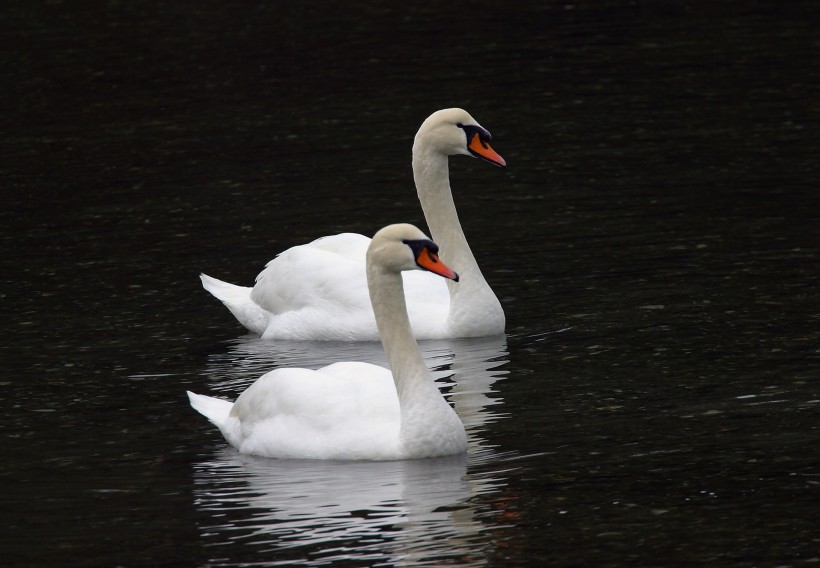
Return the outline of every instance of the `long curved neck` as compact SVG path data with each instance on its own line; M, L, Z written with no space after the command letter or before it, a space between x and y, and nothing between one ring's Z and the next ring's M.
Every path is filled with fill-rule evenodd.
M431 379L413 334L407 312L401 274L386 271L368 262L367 271L368 287L378 329L395 382L403 417L406 411L415 404L428 398L441 399L441 395ZM403 418L402 430L405 427Z
M433 240L440 246L442 259L462 277L458 284L448 280L451 304L447 323L452 327L470 327L468 320L475 316L476 309L492 312L499 325L497 332L503 331L504 323L503 311L495 295L483 276L476 260L468 244L458 217L449 181L448 156L426 145L423 137L417 137L413 146L413 171L419 199ZM466 335L474 335L469 330L465 330Z
M433 239L441 248L443 257L463 276L477 272L480 277L480 271L461 227L452 194L449 179L448 157L440 152L426 148L422 139L416 141L413 147L413 170L415 183L422 209Z
M378 328L393 377L399 401L400 413L399 456L412 458L461 452L466 448L466 436L463 425L458 417L441 394L430 375L412 332L406 307L401 274L384 270L368 261L367 268L368 286Z

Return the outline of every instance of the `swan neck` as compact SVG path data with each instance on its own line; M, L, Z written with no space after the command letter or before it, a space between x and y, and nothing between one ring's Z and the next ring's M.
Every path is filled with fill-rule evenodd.
M367 273L369 290L378 328L396 388L400 410L399 455L404 458L426 457L461 452L466 449L466 435L461 421L440 393L427 368L412 332L406 307L401 273L388 272L368 262Z
M413 153L413 168L415 184L422 209L433 239L451 259L457 257L461 260L475 261L467 243L457 213L450 186L448 157L440 152L431 151L425 148L423 142L417 141ZM460 267L462 272L466 267Z
M440 246L442 260L456 271L461 277L459 284L448 280L450 303L447 324L449 333L461 336L469 336L504 332L504 314L499 302L483 275L466 239L457 214L449 179L448 155L426 144L424 136L417 136L413 148L413 169L419 200L433 240ZM488 327L487 320L493 321Z
M379 333L396 386L397 391L402 408L434 392L439 397L438 389L434 386L413 334L407 311L401 274L380 269L369 264L367 270L368 287Z

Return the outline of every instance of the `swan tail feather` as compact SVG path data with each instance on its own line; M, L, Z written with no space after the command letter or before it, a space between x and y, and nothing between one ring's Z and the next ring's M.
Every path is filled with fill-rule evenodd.
M200 277L203 288L224 304L242 325L252 332L260 335L264 333L269 320L269 313L251 299L252 288L240 286L225 282L202 273Z
M225 425L233 406L232 402L225 400L197 394L186 390L191 405L194 409L204 416L221 430Z
M251 288L239 286L225 282L202 273L200 276L203 288L224 303L240 303L249 299Z

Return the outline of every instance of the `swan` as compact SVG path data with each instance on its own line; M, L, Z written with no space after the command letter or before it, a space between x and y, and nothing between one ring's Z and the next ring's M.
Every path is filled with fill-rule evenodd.
M447 262L465 276L465 285L456 287L428 273L405 273L404 278L409 315L415 336L420 339L438 339L494 335L504 333L505 317L500 303L481 273L460 225L449 183L448 156L460 154L478 157L503 168L507 162L489 146L490 133L461 108L438 110L423 122L415 137L412 152L412 166L419 199L433 239L447 252ZM365 254L371 239L359 234L341 233L288 249L269 262L257 278L253 288L234 285L204 274L200 275L203 287L224 303L243 326L266 339L362 341L378 339L376 324L366 291Z
M402 271L422 269L456 282L460 277L437 257L438 246L414 225L400 224L385 227L375 234L366 252L366 278L375 318L390 369L364 362L340 362L315 370L299 368L280 368L264 374L233 402L187 392L191 406L215 424L229 443L242 453L275 458L388 460L411 459L458 454L466 451L467 441L464 425L439 391L426 366L412 332L402 286Z

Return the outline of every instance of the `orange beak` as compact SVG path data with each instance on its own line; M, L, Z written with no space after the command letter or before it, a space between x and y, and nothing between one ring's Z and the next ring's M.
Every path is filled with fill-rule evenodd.
M484 159L500 167L506 167L506 162L500 155L493 150L487 142L482 141L478 133L476 133L468 145L468 149L475 155Z
M429 248L425 246L421 250L416 258L417 265L429 271L457 282L459 279L459 275L443 263L439 258L436 253L432 252Z

